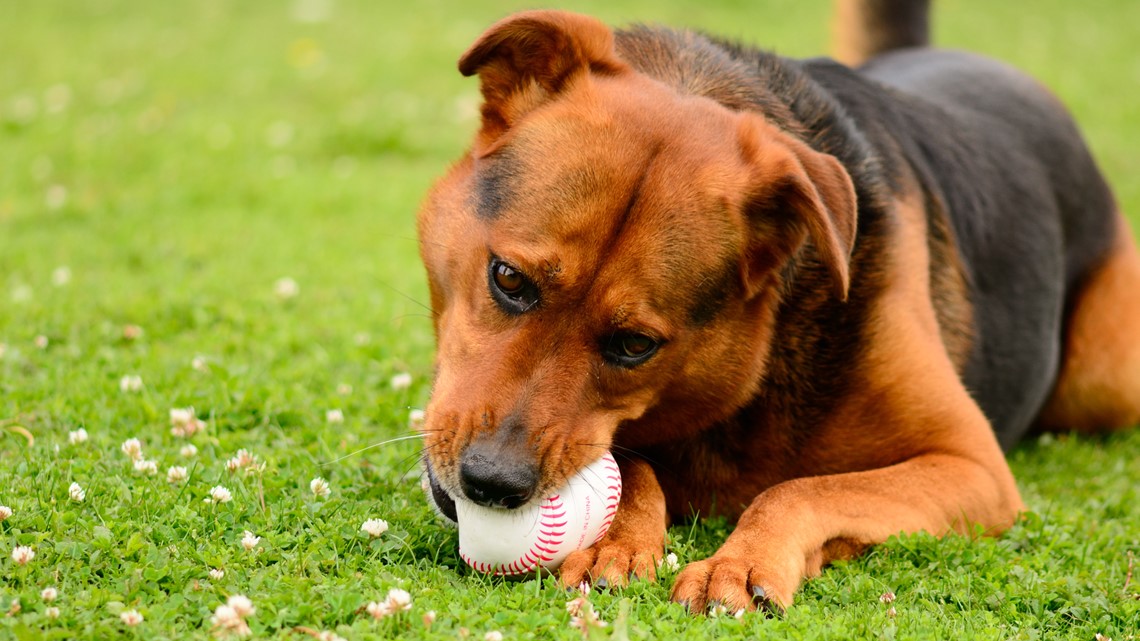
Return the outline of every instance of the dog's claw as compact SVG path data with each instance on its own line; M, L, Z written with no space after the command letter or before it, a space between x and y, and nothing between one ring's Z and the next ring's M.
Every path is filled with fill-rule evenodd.
M607 579L601 577L594 582L594 586L600 589L605 589L609 586Z
M751 587L751 592L753 596L753 603L759 610L764 612L768 615L778 618L782 618L785 613L785 609L773 600L769 598L765 590L761 586L755 585Z

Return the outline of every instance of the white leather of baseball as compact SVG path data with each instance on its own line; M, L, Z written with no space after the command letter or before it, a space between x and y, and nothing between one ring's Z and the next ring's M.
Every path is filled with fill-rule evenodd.
M589 547L604 537L617 511L621 493L621 479L618 465L610 452L582 469L561 488L539 503L512 510L488 508L460 499L456 500L460 557L478 572L507 576L530 574L539 566L551 570L555 570L571 552Z

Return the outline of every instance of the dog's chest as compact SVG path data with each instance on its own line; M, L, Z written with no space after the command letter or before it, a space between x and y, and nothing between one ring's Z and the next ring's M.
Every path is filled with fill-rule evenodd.
M783 470L772 458L746 448L734 447L726 448L699 438L695 438L681 443L674 443L657 447L649 455L665 497L670 518L675 521L694 516L722 516L734 521L763 490L785 480Z

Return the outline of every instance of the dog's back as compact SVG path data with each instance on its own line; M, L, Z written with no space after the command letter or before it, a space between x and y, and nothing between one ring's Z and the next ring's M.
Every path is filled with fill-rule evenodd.
M891 117L892 136L910 146L906 154L925 176L932 208L947 215L968 282L974 317L973 348L962 378L991 421L1005 447L1011 446L1029 429L1052 389L1063 360L1062 334L1079 289L1116 241L1118 224L1112 196L1067 110L1043 86L1005 64L971 53L927 48L927 2L919 0L855 0L838 3L839 15L850 19L837 21L838 50L865 76L898 90L907 107Z

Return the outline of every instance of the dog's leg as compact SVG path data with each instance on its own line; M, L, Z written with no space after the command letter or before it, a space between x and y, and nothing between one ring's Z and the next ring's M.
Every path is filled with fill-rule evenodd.
M1110 255L1089 277L1077 295L1068 320L1062 368L1057 384L1039 420L1039 426L1047 430L1093 432L1131 427L1140 423L1140 253L1122 217L1118 221L1117 241Z
M796 479L773 487L761 494L743 514L736 529L714 557L688 565L676 580L672 598L698 613L717 603L731 611L758 608L781 611L789 605L802 579L817 575L825 564L840 558L849 558L897 533L925 531L940 535L951 531L968 532L972 523L982 523L996 531L1010 526L1015 510L1001 509L1002 482L983 465L956 455L930 454L887 468L862 472Z
M650 465L639 459L618 459L622 475L622 495L617 513L607 535L593 547L572 553L563 563L560 570L561 581L567 587L577 587L583 582L598 582L602 579L611 586L625 585L632 576L655 579L656 561L662 557L666 528L666 505L663 492Z
M884 263L890 267L890 280L869 321L867 351L859 364L849 370L851 393L821 425L803 428L814 435L801 449L803 476L774 485L760 493L743 513L734 532L712 558L688 565L676 579L672 598L697 613L716 602L732 611L762 607L779 610L789 605L799 584L834 559L849 557L896 534L923 531L938 535L954 532L968 533L976 526L994 535L1011 526L1023 507L1013 478L988 420L963 386L942 341L930 297L925 238L920 207L899 204L899 211L911 224L901 225Z

